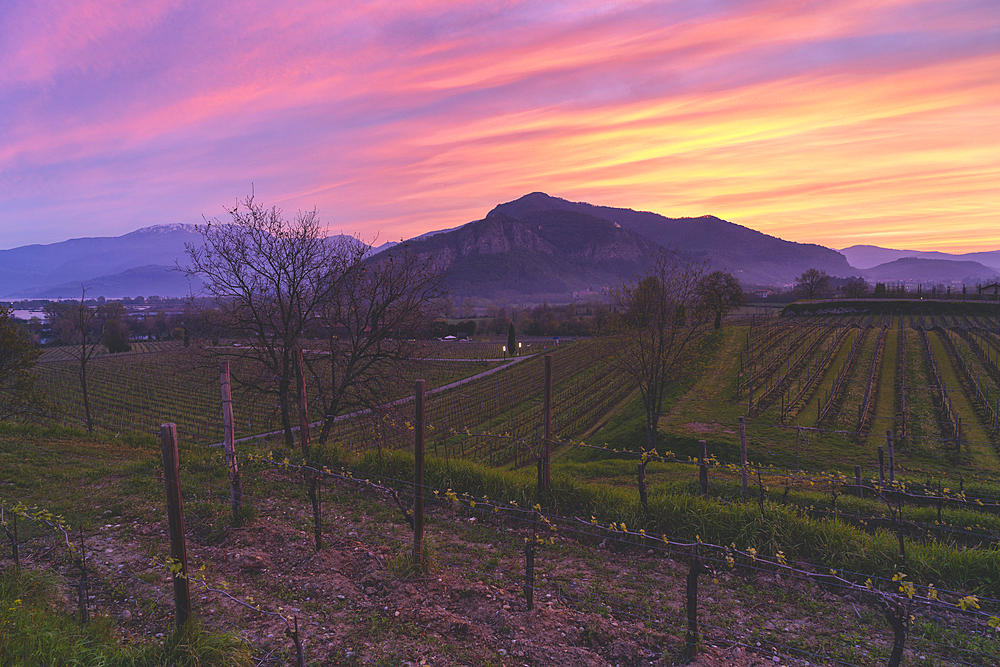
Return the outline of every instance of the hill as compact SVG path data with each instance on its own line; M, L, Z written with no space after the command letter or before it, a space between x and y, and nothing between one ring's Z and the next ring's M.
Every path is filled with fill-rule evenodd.
M151 265L129 269L113 275L99 276L80 281L67 282L59 285L23 290L13 293L13 297L27 299L53 299L80 298L82 284L89 296L96 295L114 298L155 295L163 297L174 297L185 296L198 292L202 283L196 279L192 282L173 266Z
M32 298L79 298L82 284L89 295L113 298L156 295L163 297L185 297L201 285L197 281L193 285L179 272L173 270L177 265L184 266L187 261L185 243L200 244L203 240L195 225L177 223L146 227L118 237L92 237L73 239L48 245L33 245L0 251L0 297L13 299ZM347 235L330 236L330 240L346 239L359 245L363 242ZM377 252L397 244L389 242L370 250Z
M848 276L856 273L842 254L822 246L787 241L711 216L670 218L655 213L572 202L537 192L498 206L495 210L521 220L541 221L558 211L572 211L611 221L664 247L676 248L680 253L692 259L709 261L714 269L724 269L733 273L745 284L788 285L809 268L817 268L835 276Z
M408 242L410 249L423 255L433 256L440 266L448 271L448 284L457 295L485 296L566 295L575 290L597 290L644 269L652 262L659 248L656 243L607 220L576 211L555 211L541 217L526 216L519 220L495 208L484 219L467 224L455 230L432 235Z
M869 269L896 260L910 257L924 259L930 259L956 261L973 261L992 267L1000 267L1000 250L959 254L955 254L933 251L898 250L869 245L855 245L840 250L852 266L861 269Z
M55 290L61 292L67 284L75 285L70 296L80 297L80 284L95 280L106 280L124 272L150 266L173 267L177 261L183 262L185 242L197 242L200 238L192 224L169 224L143 228L118 237L95 237L72 239L58 243L43 245L33 245L0 251L0 296L21 298L40 295ZM151 275L148 270L143 272L146 282L140 291L127 290L123 295L135 296L154 293L163 296L183 296L187 294L186 288L178 293L165 293L168 289L181 288L180 283L175 284L165 277L163 284L147 282ZM122 276L117 282L127 281L130 276Z
M962 283L973 285L983 281L993 281L1000 274L1000 270L972 261L963 261L909 257L890 261L863 271L864 277L871 281L886 282L927 283Z

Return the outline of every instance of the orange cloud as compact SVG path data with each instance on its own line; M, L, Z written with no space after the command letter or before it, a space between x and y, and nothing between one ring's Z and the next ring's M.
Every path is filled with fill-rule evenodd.
M272 2L248 10L227 1L200 8L165 0L134 9L129 3L67 3L47 12L30 3L16 4L0 35L0 125L0 209L13 224L0 228L0 248L16 242L8 229L37 230L62 217L107 230L214 215L254 184L263 197L292 209L317 207L334 228L392 239L475 220L496 204L536 190L594 203L638 208L675 216L712 214L791 240L841 247L859 242L953 251L1000 247L995 227L1000 145L997 126L1000 16L978 0L932 3L915 0L777 0L742 3L385 3L338 6L317 2Z

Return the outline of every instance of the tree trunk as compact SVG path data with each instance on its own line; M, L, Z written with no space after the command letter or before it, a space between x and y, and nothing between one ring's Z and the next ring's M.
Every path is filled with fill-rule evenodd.
M654 392L655 388L651 387L650 390L645 397L647 417L646 431L647 439L647 451L655 450L657 445L658 433L658 423L660 415L662 411L662 390L658 392Z
M93 429L93 424L89 400L89 394L87 385L86 364L86 358L82 356L81 361L80 378L85 411L85 415L88 434L92 433Z
M336 369L336 347L337 337L331 335L330 340L330 362L331 366L330 383L330 390L331 394L329 404L324 404L324 420L319 439L321 445L325 444L334 423L334 419L338 410L339 404L336 385L337 380Z
M300 437L301 448L304 458L308 459L310 446L307 394L303 353L300 347L296 352L296 363L295 363L298 404Z
M295 445L290 416L290 399L289 395L290 391L290 380L286 369L279 381L279 403L281 423L285 434L285 445L290 448Z
M331 429L334 422L334 416L332 413L328 413L324 420L318 440L320 445L324 445L327 441Z
M638 469L638 479L640 502L644 512L648 512L648 494L645 469L648 462L648 459L639 462L637 465Z
M647 450L651 451L656 448L657 441L658 419L656 415L650 410L647 413L647 423L646 427L647 443Z

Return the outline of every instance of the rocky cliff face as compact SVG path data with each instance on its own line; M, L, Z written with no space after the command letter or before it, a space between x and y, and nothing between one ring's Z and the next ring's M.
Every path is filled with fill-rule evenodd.
M538 234L524 224L508 216L501 214L491 214L481 221L467 226L456 232L460 246L460 255L485 254L495 254L509 252L516 247L549 255L557 255L557 249Z
M552 257L560 257L589 262L640 262L658 248L656 244L609 221L573 212L559 211L537 218L528 216L521 221L494 209L482 220L470 223L454 231L408 243L415 250L433 255L444 265L449 266L460 259L522 251Z
M452 231L408 242L409 249L432 258L449 273L448 284L459 294L493 295L562 294L578 289L589 289L615 283L649 265L659 250L658 245L610 221L574 211L549 212L541 216L524 215L519 219L495 209L484 218Z
M819 245L790 242L711 216L671 218L654 213L572 202L537 192L497 206L494 210L518 219L540 219L566 212L583 214L610 221L664 247L673 248L691 259L709 261L714 269L729 270L745 284L790 284L806 269L819 268L834 276L848 276L857 274L842 254Z

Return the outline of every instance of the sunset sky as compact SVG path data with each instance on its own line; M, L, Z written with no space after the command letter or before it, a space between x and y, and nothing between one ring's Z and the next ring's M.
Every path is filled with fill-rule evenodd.
M365 239L396 240L482 218L494 205L537 190L574 201L647 210L674 217L710 214L789 240L840 248L859 243L951 252L1000 249L1000 4L999 0L680 1L646 2L432 0L404 2L109 0L4 0L0 5L0 249L83 236L119 235L147 225L214 218L254 188L259 200L287 211L317 208L332 232L359 233Z

